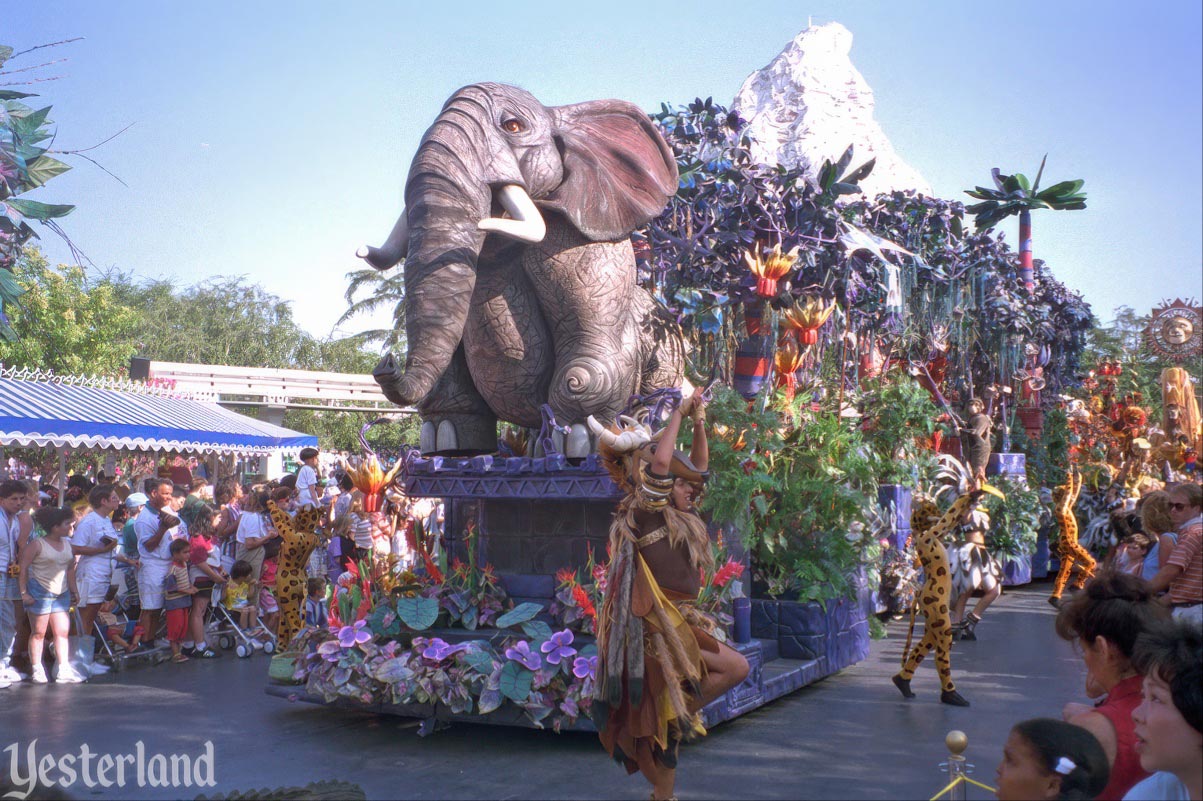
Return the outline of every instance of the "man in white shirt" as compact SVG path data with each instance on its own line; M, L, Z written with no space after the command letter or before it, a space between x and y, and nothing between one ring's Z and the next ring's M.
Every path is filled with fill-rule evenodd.
M113 486L108 484L99 484L89 492L89 503L92 510L76 527L72 539L72 551L80 557L76 568L81 626L85 636L93 632L93 624L110 585L112 576L112 553L118 543L118 538L112 524L111 518L121 501Z
M20 610L20 595L17 576L10 574L10 564L14 569L18 563L17 542L19 531L18 513L24 504L28 489L23 482L15 480L0 481L0 690L20 680L20 676L11 665L17 630L17 616Z
M299 455L303 465L297 473L296 485L298 510L309 506L316 507L320 506L320 499L321 493L317 469L319 451L315 448L303 448Z
M159 613L164 607L164 594L163 583L171 566L170 544L179 531L179 518L170 511L173 500L173 483L168 479L147 479L145 485L148 489L149 500L133 523L141 564L138 573L138 586L142 612L140 622L148 639L154 637L157 631Z

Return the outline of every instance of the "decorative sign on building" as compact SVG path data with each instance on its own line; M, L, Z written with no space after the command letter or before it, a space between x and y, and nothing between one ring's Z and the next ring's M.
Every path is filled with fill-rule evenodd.
M1171 303L1163 301L1162 305L1154 309L1149 323L1145 330L1145 336L1150 348L1160 356L1177 361L1182 361L1193 355L1198 355L1203 349L1203 308L1196 304L1194 298L1187 301L1176 299Z

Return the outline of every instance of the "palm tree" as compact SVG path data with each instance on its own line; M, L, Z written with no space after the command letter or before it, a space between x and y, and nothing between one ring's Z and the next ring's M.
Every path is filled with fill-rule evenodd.
M335 324L336 329L358 315L371 313L382 308L392 307L393 327L369 329L354 334L347 338L359 344L380 343L384 351L394 350L404 340L404 269L399 265L384 271L369 267L347 273L349 284L344 296L349 306ZM366 288L369 294L357 300L356 295Z
M1040 192L1039 186L1047 158L1047 153L1041 163L1035 182L1031 184L1023 174L1001 175L999 168L993 168L992 175L996 189L977 186L974 191L966 190L966 194L983 202L968 206L966 210L975 215L975 225L978 231L988 230L1007 217L1018 213L1020 229L1020 278L1029 293L1034 289L1031 223L1030 210L1043 208L1073 210L1086 208L1086 195L1080 191L1085 181L1080 180L1062 181Z

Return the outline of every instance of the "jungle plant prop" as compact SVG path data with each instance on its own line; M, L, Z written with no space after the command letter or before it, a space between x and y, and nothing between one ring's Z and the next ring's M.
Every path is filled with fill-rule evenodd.
M877 482L881 484L898 484L914 488L920 483L930 479L937 467L935 456L929 446L936 432L940 411L920 384L903 374L863 384L865 417L862 426L864 440L875 461Z
M991 171L996 189L978 186L972 191L967 190L966 194L982 201L966 208L975 215L975 226L980 231L988 230L1007 217L1015 214L1019 214L1020 266L1020 279L1029 293L1034 289L1031 223L1031 209L1077 210L1086 208L1086 195L1080 191L1084 183L1082 179L1060 182L1040 192L1039 186L1047 158L1047 153L1042 161L1034 182L1030 182L1024 174L1003 175L997 167Z
M862 433L825 401L817 412L811 410L809 395L759 411L759 404L748 404L733 392L720 387L707 411L716 431L710 439L710 480L701 505L716 524L732 524L739 530L752 557L753 576L773 595L796 593L800 600L820 600L849 593L849 577L862 565L877 560L878 542L865 534L871 513L866 503L877 493L872 458L866 453Z
M999 476L994 479L996 488L1005 498L989 493L983 496L982 503L990 517L991 527L986 536L987 546L991 553L1000 558L1032 554L1035 549L1040 519L1043 511L1038 492L1026 483L1007 476Z

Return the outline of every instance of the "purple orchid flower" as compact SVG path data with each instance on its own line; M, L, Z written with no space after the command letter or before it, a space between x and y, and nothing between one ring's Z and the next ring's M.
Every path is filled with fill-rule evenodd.
M574 639L573 633L566 629L553 635L550 639L541 645L541 650L546 656L546 660L549 664L558 665L564 660L573 657L578 651L570 646Z
M367 624L366 620L358 620L353 625L342 627L338 632L338 641L342 648L351 648L357 645L369 642L372 638L371 632L367 630Z
M440 638L435 637L429 640L425 648L422 653L423 658L436 662L440 662L457 653L467 650L470 646L466 643L457 644L453 646Z
M340 658L343 647L337 639L326 641L320 644L317 649L318 654L327 662L337 662Z
M531 670L536 670L541 666L539 654L531 652L528 641L519 641L513 647L506 649L505 654L506 658L516 662Z
M588 657L576 657L573 664L573 674L576 678L581 679L586 678L595 679L598 657L596 656Z

